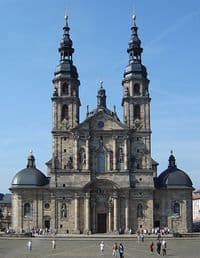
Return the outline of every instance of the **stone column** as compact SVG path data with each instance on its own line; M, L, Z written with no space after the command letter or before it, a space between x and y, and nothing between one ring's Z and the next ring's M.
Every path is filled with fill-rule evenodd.
M110 171L110 166L111 156L109 152L108 157L106 154L106 161L107 167L107 171Z
M124 169L127 170L128 168L128 156L127 158L128 153L128 149L127 138L125 138L124 141Z
M133 120L134 112L134 108L133 104L130 104L129 109L130 107L129 111L130 123L131 126L133 126Z
M44 228L43 219L43 202L40 196L38 196L38 205L37 203L38 207L38 216L37 214L38 218L38 227L40 228Z
M78 221L79 216L78 203L78 198L77 194L75 194L74 203L74 210L75 208L74 213L75 211L74 218L75 218L74 225L74 233L79 233L79 225L78 227L79 219Z
M117 166L116 168L116 137L113 137L113 170L116 170Z
M92 204L93 208L92 215L93 216L92 221L92 233L95 233L96 231L96 204L95 199L93 199Z
M89 170L89 136L86 140L86 170Z
M32 226L35 228L38 228L38 197L37 194L33 201L33 222Z
M116 232L118 231L118 229L117 226L118 228L117 222L118 218L117 217L118 213L117 215L117 196L114 196L113 199L113 231Z
M125 202L125 232L128 233L129 231L129 201L128 197L126 197Z
M74 169L77 170L78 168L78 137L75 137L74 142Z
M86 193L85 200L85 230L84 228L85 233L88 233L90 230L90 197L89 193Z
M109 204L108 217L108 232L110 233L112 230L112 223L111 225L112 221L111 215L112 207L112 203Z

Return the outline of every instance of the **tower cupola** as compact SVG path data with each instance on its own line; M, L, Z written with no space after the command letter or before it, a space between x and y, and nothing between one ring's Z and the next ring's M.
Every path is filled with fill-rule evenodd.
M143 49L142 47L141 49L141 41L138 36L137 31L138 31L138 27L136 25L136 17L137 16L133 15L133 26L131 27L132 33L131 38L129 42L129 46L127 50L127 51L129 54L129 61L130 63L134 62L137 63L141 63L141 56Z
M59 51L61 56L61 61L66 59L71 60L72 60L72 55L74 51L74 49L72 47L73 44L71 38L70 40L70 35L69 33L70 29L68 25L68 16L65 16L65 24L63 28L64 34L63 32L63 37L60 43Z
M143 49L141 46L141 41L138 36L138 28L136 24L136 16L134 15L132 16L133 24L131 28L132 33L131 34L131 39L130 39L127 51L129 55L129 62L124 72L124 77L126 78L130 76L147 78L147 73L146 68L142 63L142 55Z
M63 29L64 32L58 50L60 54L60 61L56 68L54 75L55 75L53 81L61 77L62 78L71 78L78 79L78 75L76 67L73 64L73 55L74 51L73 44L72 40L71 40L69 32L70 30L68 23L68 16L65 16L65 23Z

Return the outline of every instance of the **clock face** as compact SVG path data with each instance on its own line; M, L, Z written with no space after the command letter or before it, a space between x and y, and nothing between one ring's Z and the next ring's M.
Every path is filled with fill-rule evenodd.
M104 126L104 122L103 121L99 121L98 124L98 128L103 128Z

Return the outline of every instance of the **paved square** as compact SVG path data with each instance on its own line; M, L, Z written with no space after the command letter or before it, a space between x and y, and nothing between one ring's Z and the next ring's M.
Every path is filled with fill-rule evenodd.
M0 239L0 258L44 258L49 257L62 258L66 257L71 258L82 258L86 257L90 258L101 257L106 257L104 258L112 257L112 244L115 242L119 243L122 242L125 248L125 257L141 258L158 257L156 253L153 255L149 253L149 246L152 239L145 239L145 241L139 243L134 239L127 240L123 239L114 239L113 241L109 239L102 239L105 244L105 251L104 256L100 256L99 247L100 239L71 239L67 238L61 239L56 239L56 249L52 251L52 246L51 239L46 239L32 238L32 250L31 252L27 250L27 243L29 239ZM180 239L167 239L167 256L175 258L200 258L200 238ZM156 243L155 239L152 240Z

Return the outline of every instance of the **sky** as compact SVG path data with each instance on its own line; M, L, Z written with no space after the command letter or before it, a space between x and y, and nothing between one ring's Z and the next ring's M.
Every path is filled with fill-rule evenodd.
M200 167L199 163L200 157L200 77L200 0L187 1L179 0L124 0L50 0L0 0L0 99L0 192L7 193L14 175L20 170L26 167L27 159L30 150L33 150L36 160L37 168L46 173L45 163L51 158L52 146L51 126L52 128L51 99L53 88L52 80L55 68L59 61L58 47L61 39L65 12L69 17L70 32L75 50L74 57L74 63L77 67L81 84L80 88L81 108L81 120L85 120L87 104L91 110L96 107L96 96L100 80L103 80L107 95L107 105L111 110L115 104L119 116L122 120L122 109L121 105L123 72L128 62L127 49L131 34L132 15L136 14L139 29L138 33L142 43L143 50L142 62L147 68L150 85L151 105L152 157L159 163L158 174L167 168L170 151L173 150L179 168L188 173L192 180L195 188L200 188Z

